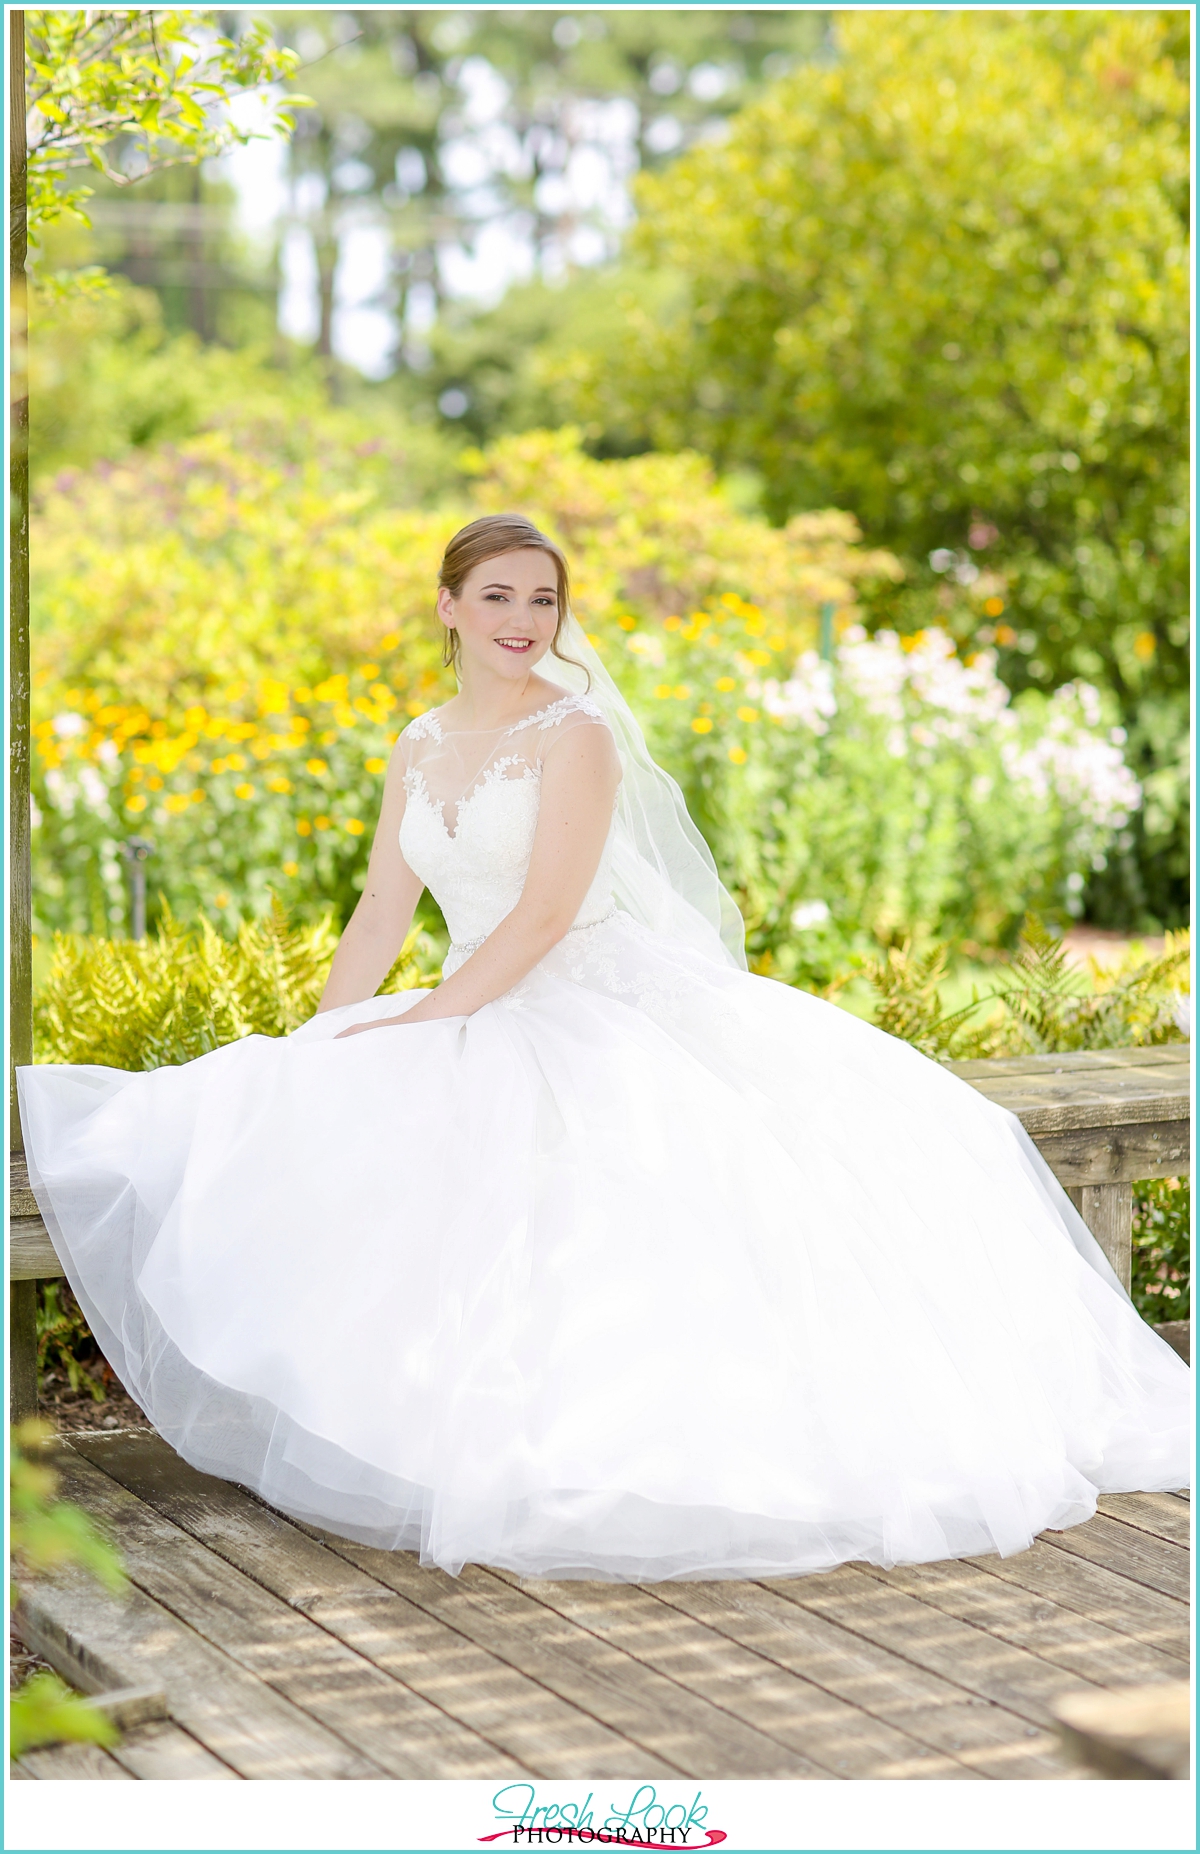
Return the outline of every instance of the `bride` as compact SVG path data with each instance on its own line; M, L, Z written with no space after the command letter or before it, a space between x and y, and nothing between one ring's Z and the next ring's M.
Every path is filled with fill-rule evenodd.
M1089 1232L1016 1120L927 1058L830 1004L746 972L739 920L675 786L650 760L638 727L570 612L565 558L527 519L507 514L472 522L447 547L437 602L460 692L407 726L394 749L362 896L338 948L318 1014L285 1040L252 1036L184 1065L143 1073L45 1064L18 1072L31 1181L72 1287L108 1360L163 1436L195 1467L246 1484L283 1511L372 1546L410 1550L454 1573L471 1560L541 1576L639 1580L794 1575L861 1558L882 1565L1024 1549L1039 1530L1086 1521L1100 1491L1181 1488L1189 1474L1190 1373L1135 1311ZM377 997L426 884L441 904L453 941L436 989Z

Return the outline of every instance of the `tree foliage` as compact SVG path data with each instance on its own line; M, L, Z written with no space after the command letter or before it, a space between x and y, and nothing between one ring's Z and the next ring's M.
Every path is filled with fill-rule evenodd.
M839 15L837 64L803 66L740 114L723 146L701 146L638 186L640 262L674 280L674 304L646 309L636 288L588 369L581 356L576 406L597 432L634 429L663 449L691 443L725 466L753 466L774 519L829 502L853 511L870 537L894 548L909 562L908 629L957 599L956 583L987 569L1000 580L987 632L1012 687L1050 686L1080 674L1117 691L1147 794L1138 857L1101 878L1093 897L1129 914L1173 918L1186 901L1188 248L1187 15L1138 9L1119 13L898 12Z
M165 166L204 160L260 132L240 126L224 109L231 99L257 90L272 112L271 129L291 132L295 110L308 102L300 96L267 97L267 88L287 81L297 66L296 54L276 46L268 21L251 21L237 39L220 31L216 11L135 9L36 9L25 14L28 133L28 199L30 238L65 213L82 214L92 189L67 181L73 171L90 168L121 187Z

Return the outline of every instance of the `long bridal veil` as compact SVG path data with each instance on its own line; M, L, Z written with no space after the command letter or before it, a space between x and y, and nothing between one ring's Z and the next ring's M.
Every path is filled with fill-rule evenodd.
M616 741L624 772L618 798L613 861L613 891L617 904L643 925L681 940L713 959L745 969L744 926L735 903L720 880L712 854L689 814L679 785L651 757L641 727L572 612L558 642L567 660L549 652L538 664L538 673L575 694L588 693L602 710Z

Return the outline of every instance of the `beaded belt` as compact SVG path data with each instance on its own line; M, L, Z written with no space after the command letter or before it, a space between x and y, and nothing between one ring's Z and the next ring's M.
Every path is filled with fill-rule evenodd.
M459 963L469 957L485 943L490 933L466 942L457 942L451 941L447 957L451 954L459 955ZM568 929L565 938L603 924L614 917L617 911L615 903L606 913L595 920L579 924Z

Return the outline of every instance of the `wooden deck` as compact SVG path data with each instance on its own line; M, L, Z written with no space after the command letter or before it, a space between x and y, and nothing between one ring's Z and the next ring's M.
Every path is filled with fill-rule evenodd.
M17 1778L125 1780L543 1778L1069 1779L1081 1773L1062 1756L1051 1709L1069 1696L1178 1680L1187 1672L1190 1503L1178 1494L1108 1496L1090 1524L1041 1537L1026 1554L881 1571L858 1564L807 1579L639 1585L530 1581L472 1566L456 1580L406 1554L373 1551L295 1524L236 1487L192 1471L151 1431L74 1435L57 1453L64 1493L90 1511L119 1543L132 1581L119 1599L72 1569L24 1589L18 1624L22 1636L86 1691L160 1688L167 1717L131 1728L115 1751L63 1746L28 1755Z

